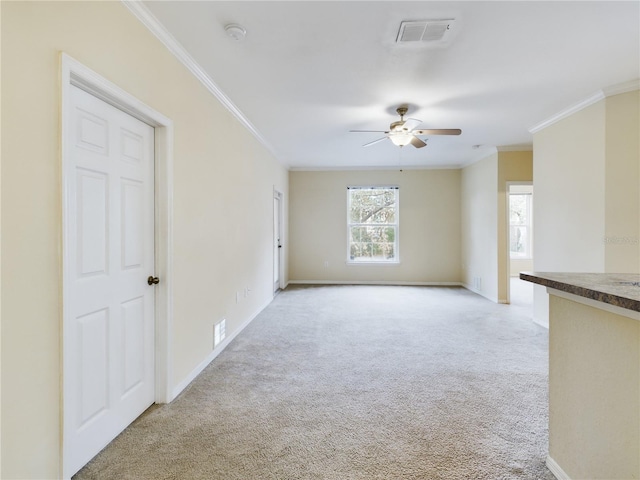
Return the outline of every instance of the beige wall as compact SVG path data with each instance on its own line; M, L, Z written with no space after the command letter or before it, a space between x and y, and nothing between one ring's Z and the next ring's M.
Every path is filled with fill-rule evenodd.
M462 281L467 288L480 294L494 301L498 302L498 245L497 241L498 227L498 213L496 197L498 190L498 154L496 153L462 169L461 189L462 249Z
M510 275L513 277L518 277L520 273L524 271L533 271L533 259L511 259L510 264Z
M606 192L605 205L605 272L640 273L640 147L640 91L635 91L627 94L611 96L606 99L605 142L605 188Z
M2 350L1 348L2 342L2 269L0 268L0 432L2 432L2 380ZM0 266L2 265L1 255L2 257L2 213L1 215L2 210L1 193L0 194ZM0 433L0 476L2 471L2 436ZM0 60L0 93L2 90L2 63ZM2 144L2 122L1 120L2 116L0 113L0 147ZM0 31L1 33L2 15L2 8L0 8ZM2 50L2 36L0 32L0 53ZM0 187L2 183L1 176L1 166L2 162L0 161ZM1 92L0 94L0 106L1 104ZM0 149L0 159L1 161L1 147Z
M640 389L640 324L638 320L556 296L550 295L551 322L549 336L550 373L549 371L549 455L571 479L623 479L640 478Z
M534 200L534 223L536 227L534 268L539 271L604 272L604 252L602 247L604 235L604 202L605 186L604 153L605 149L604 128L604 102L599 102L534 134L534 174L536 194Z
M57 478L60 471L60 442L61 222L60 117L59 52L64 51L174 121L174 271L173 386L182 381L212 352L212 324L226 316L228 336L272 299L272 199L274 186L288 198L288 173L220 104L119 2L77 2L61 3L1 2L2 18L2 296L2 478ZM250 285L252 294L236 306L235 293Z
M290 173L290 281L295 282L344 282L348 283L371 282L405 283L460 282L460 172L456 170L407 170L401 171L347 171L315 172L299 171ZM400 187L399 206L400 210L399 265L347 265L347 187L351 185L392 185Z
M534 134L534 223L536 230L534 241L534 270L541 271L640 273L639 230L640 204L639 200L640 170L638 104L638 91L608 97ZM537 323L548 324L548 296L543 287L534 286L534 318Z
M509 280L511 274L511 262L509 254L508 183L513 182L531 182L533 178L533 153L529 151L498 151L498 187L497 198L498 220L498 265L498 301L503 304L508 302ZM522 270L531 270L531 261L515 260L513 267Z

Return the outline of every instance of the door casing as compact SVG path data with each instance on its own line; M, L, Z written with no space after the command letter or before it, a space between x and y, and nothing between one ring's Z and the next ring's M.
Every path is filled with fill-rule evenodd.
M65 173L69 150L66 133L70 123L70 86L74 85L155 128L155 199L155 273L162 281L155 287L155 403L167 403L172 400L171 377L171 329L173 312L172 301L172 265L173 247L172 243L173 141L173 122L65 53L60 53L61 100L61 140L62 226L66 225L69 208L69 187ZM65 463L65 397L65 376L69 370L64 357L65 326L69 313L69 295L66 278L69 278L69 242L64 228L62 228L62 307L61 344L61 396L60 401L62 406L60 424L63 433L60 452L61 478L69 478Z
M274 293L280 289L284 288L284 282L282 277L283 269L283 241L282 243L283 229L282 227L283 223L282 219L283 213L283 194L274 188L274 257L274 271L277 267L278 275L278 279L277 286L274 281ZM273 278L275 279L275 270Z

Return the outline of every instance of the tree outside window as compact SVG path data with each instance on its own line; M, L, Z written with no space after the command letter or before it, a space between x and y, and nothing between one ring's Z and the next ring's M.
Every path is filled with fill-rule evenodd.
M398 187L348 187L348 233L349 237L348 256L350 262L361 262L398 263L398 203L399 191Z
M509 194L510 240L510 252L511 258L531 258L531 194Z

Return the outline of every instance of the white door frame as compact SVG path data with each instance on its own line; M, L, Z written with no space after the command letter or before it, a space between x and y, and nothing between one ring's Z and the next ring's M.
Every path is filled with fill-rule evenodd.
M69 243L65 229L70 202L68 182L65 173L70 150L67 140L66 132L70 124L70 88L72 84L155 128L155 275L161 279L155 290L155 403L168 403L173 399L170 384L172 365L170 354L172 341L171 329L173 313L172 298L172 259L173 255L172 234L173 154L173 121L148 106L66 54L61 52L60 56L61 78L61 150L62 212L62 299L61 360L62 379L61 388L61 426L63 438L61 452L62 478L68 478L65 463L65 420L66 390L65 374L69 369L65 362L64 345L70 295L67 286L70 252Z
M278 212L278 223L277 227L280 231L276 232L279 239L280 248L274 247L274 251L278 250L278 272L279 276L278 280L280 289L284 289L283 272L284 270L283 265L284 263L283 248L283 193L274 188L273 193L273 198L278 200L279 211ZM274 212L273 212L275 217L275 210ZM275 221L274 223L274 229L275 227ZM275 260L274 263L275 266Z

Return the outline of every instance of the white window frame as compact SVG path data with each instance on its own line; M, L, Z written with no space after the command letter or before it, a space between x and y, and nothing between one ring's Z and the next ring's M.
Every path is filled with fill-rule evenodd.
M346 221L346 253L348 265L376 265L380 266L389 265L396 265L400 263L399 240L400 235L399 218L399 186L391 185L352 185L347 187L347 207L346 212L347 216ZM351 228L359 226L370 226L378 224L369 224L352 223L350 215L351 209L351 190L394 190L395 196L395 215L394 213L395 222L391 223L379 224L380 225L395 228L394 245L394 258L389 260L357 260L351 259Z

